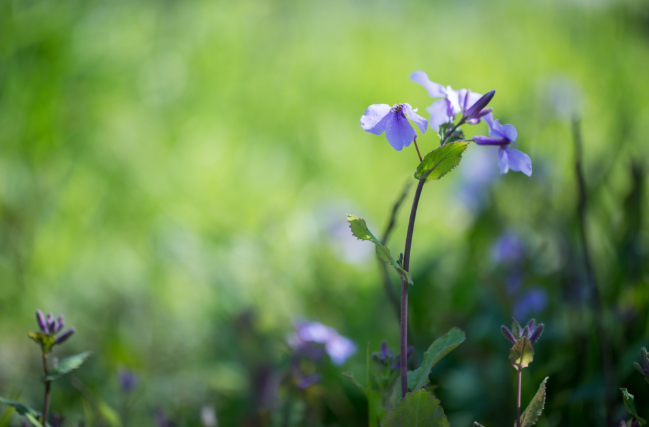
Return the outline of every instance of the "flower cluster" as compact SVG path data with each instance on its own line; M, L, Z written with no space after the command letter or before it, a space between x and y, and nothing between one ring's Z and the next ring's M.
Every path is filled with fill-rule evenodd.
M501 125L498 119L493 119L493 109L487 107L496 93L492 90L484 95L466 89L454 90L449 86L445 86L431 81L424 71L415 71L410 76L410 80L424 87L431 98L439 98L426 109L430 115L430 122L415 113L418 111L406 103L395 104L392 108L387 104L374 104L369 106L361 118L361 126L365 131L378 135L385 133L387 140L395 150L400 151L416 140L416 132L408 120L414 122L424 134L429 125L438 132L445 125L444 131L440 133L443 146L448 138L448 131L452 126L451 135L462 135L454 132L463 124L475 125L484 120L489 128L489 136L477 136L472 139L477 145L495 146L499 147L499 165L501 174L505 174L510 170L522 172L528 176L532 175L532 166L530 157L521 151L510 148L511 143L515 142L517 138L516 128L510 124ZM457 114L462 114L460 121L454 125Z
M356 352L356 345L349 339L341 335L334 329L317 322L300 322L295 325L295 332L289 337L288 342L291 347L298 352L310 358L315 359L319 358L322 354L323 347L335 365L342 365L350 356Z
M527 337L533 345L541 335L544 329L544 324L535 325L535 319L531 319L524 328L514 319L511 332L505 325L501 325L501 330L505 338L513 344L515 344L520 338Z
M399 369L400 353L394 355L391 349L388 350L387 343L384 339L381 344L380 352L372 352L372 359L380 368L385 369L386 367L390 367L390 369L395 371ZM414 346L410 346L407 351L407 357L408 359L414 350Z
M34 341L41 345L42 348L45 353L49 351L53 346L61 344L70 338L75 333L76 329L73 327L68 329L59 335L58 335L65 325L65 320L62 314L56 319L54 317L51 312L45 317L41 310L37 310L36 315L37 322L40 332L30 332L29 335Z

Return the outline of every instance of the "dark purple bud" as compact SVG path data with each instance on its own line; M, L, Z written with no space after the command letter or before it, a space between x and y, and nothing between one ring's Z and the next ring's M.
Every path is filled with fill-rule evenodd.
M531 318L527 325L527 326L530 331L534 331L535 323L535 319Z
M504 325L501 326L501 331L506 339L512 343L513 344L515 344L517 340L516 339L510 330Z
M633 427L640 427L640 424L638 420L635 420L632 426Z
M533 344L536 342L541 335L543 331L544 327L544 325L542 322L541 325L540 323L532 334L530 338L530 342Z
M51 331L54 331L55 325L55 321L54 317L50 311L47 315L46 320L48 325L48 329Z
M44 316L41 310L37 310L36 315L37 322L40 330L44 333L49 335L49 329Z
M641 350L641 359L642 365L645 371L649 371L648 360L647 362L648 357L646 348L643 347Z
M62 313L58 318L57 323L57 327L58 329L54 332L59 332L64 327L65 323L65 319Z
M528 327L526 326L523 330L521 336L521 337L525 337L529 339L530 337L530 331Z
M67 330L60 335L56 340L54 344L56 345L61 344L71 337L75 332L76 330L74 327Z
M128 393L132 391L137 386L139 382L139 378L132 372L126 369L124 369L119 372L119 380L120 388L123 393Z
M476 117L489 103L493 98L495 94L495 90L492 90L484 95L479 99L466 111L465 116L467 120Z
M471 92L470 89L467 89L464 100L462 108L462 111L466 111L468 107L468 104Z
M480 118L492 112L493 110L493 109L489 107L490 108L486 108L480 111L478 115L476 117Z
M388 349L386 340L383 340L381 344L381 348L380 350L383 357L386 357L388 354Z
M392 370L398 370L400 367L400 353L393 358L394 362L392 366ZM406 359L408 359L411 355L414 350L414 346L410 346L407 350Z
M29 427L28 423L27 422L23 420L22 422L21 420L21 426L24 427Z
M520 325L516 324L516 336L520 338L521 336L522 338L522 329Z

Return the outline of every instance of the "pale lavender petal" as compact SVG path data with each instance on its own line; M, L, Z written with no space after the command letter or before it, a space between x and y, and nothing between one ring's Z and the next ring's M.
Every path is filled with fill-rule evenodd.
M506 147L505 149L507 153L508 163L509 168L514 171L518 171L522 172L528 176L532 176L532 165L530 157L526 154L518 150L513 149Z
M299 336L303 341L312 342L324 343L331 339L336 333L333 329L322 324L318 322L308 322L295 326Z
M506 138L506 133L505 133L502 125L500 124L498 119L496 119L492 124L490 127L490 136L494 138Z
M484 115L482 118L484 119L488 126L490 130L493 126L493 115L490 111L489 113Z
M516 128L512 125L511 124L507 124L502 126L502 130L508 140L512 142L516 141L517 137L517 132Z
M447 98L450 103L452 110L454 114L458 114L462 112L461 104L460 100L464 98L460 98L460 91L456 91L451 88L451 86L447 86L446 90L446 94Z
M429 126L437 132L439 131L439 127L443 124L451 122L451 117L448 115L447 108L448 101L446 99L442 99L436 101L426 109L430 115Z
M418 126L422 133L426 132L428 124L428 120L416 114L417 109L413 110L409 104L405 103L403 105L403 110L408 118L412 121Z
M430 97L435 98L446 97L446 92L443 86L437 83L431 82L428 77L426 73L422 71L414 71L410 76L410 80L422 86L427 90Z
M507 173L509 169L507 152L505 148L501 147L500 149L499 147L499 162L500 170L501 174L505 174Z
M373 104L368 107L361 119L361 127L366 131L374 134L379 135L385 131L385 128L390 118L390 106L386 104Z
M342 365L350 356L356 352L356 346L352 341L345 337L338 335L328 341L325 346L326 350L330 357L332 361L335 365Z
M408 147L412 142L416 136L416 132L406 118L402 117L400 113L392 113L390 119L386 127L385 134L388 141L395 150L400 151L405 147Z

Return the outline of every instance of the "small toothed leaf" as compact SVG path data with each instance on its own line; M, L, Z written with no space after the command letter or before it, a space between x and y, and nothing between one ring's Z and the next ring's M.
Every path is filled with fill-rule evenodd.
M418 166L414 177L419 180L424 179L428 181L440 179L458 165L461 161L462 155L468 146L469 141L458 141L447 144L432 151L425 156L423 160Z
M546 377L541 383L537 392L521 416L520 423L521 427L531 427L536 423L544 408L546 393L546 383L549 377ZM516 427L517 424L515 420L514 425Z
M525 368L533 361L534 351L532 345L530 341L527 337L523 337L518 340L510 350L509 359L513 366L517 369L521 369Z
M50 371L49 375L43 377L42 381L51 381L55 380L72 371L79 368L91 354L91 352L85 352L64 359L60 361L56 369Z
M626 388L621 388L623 395L624 405L628 412L636 418L641 425L646 425L647 421L639 416L636 409L634 402L634 396L630 394Z
M443 409L440 405L440 401L428 392L424 390L420 389L410 393L407 393L405 398L400 400L398 404L386 416L381 424L381 427L451 427L449 423Z
M380 259L387 264L391 265L399 275L401 279L410 284L414 285L410 274L402 268L402 267L392 255L387 247L382 244L371 232L367 226L365 220L353 215L348 215L347 218L350 224L350 228L354 236L361 240L368 240L376 245L376 252Z

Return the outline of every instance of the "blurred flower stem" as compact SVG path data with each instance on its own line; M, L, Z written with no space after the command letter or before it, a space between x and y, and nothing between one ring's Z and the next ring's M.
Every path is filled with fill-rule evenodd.
M521 427L520 421L521 415L520 417L521 411L521 396L522 374L522 369L518 369L518 373L517 394L517 426L515 427Z
M44 384L45 388L43 408L42 415L42 421L44 426L47 425L48 413L50 404L51 390L51 380L44 380ZM42 350L42 358L44 374L44 378L48 378L49 374L47 361L48 355L46 350Z
M604 395L606 412L606 425L612 425L612 419L613 403L610 392L613 386L613 369L610 358L610 347L604 324L604 310L589 250L589 241L586 226L586 214L588 202L587 190L583 168L583 145L579 118L574 116L572 124L575 149L575 172L577 181L578 193L577 216L585 270L590 293L596 313L595 317L598 331L602 366L605 384L605 391Z

